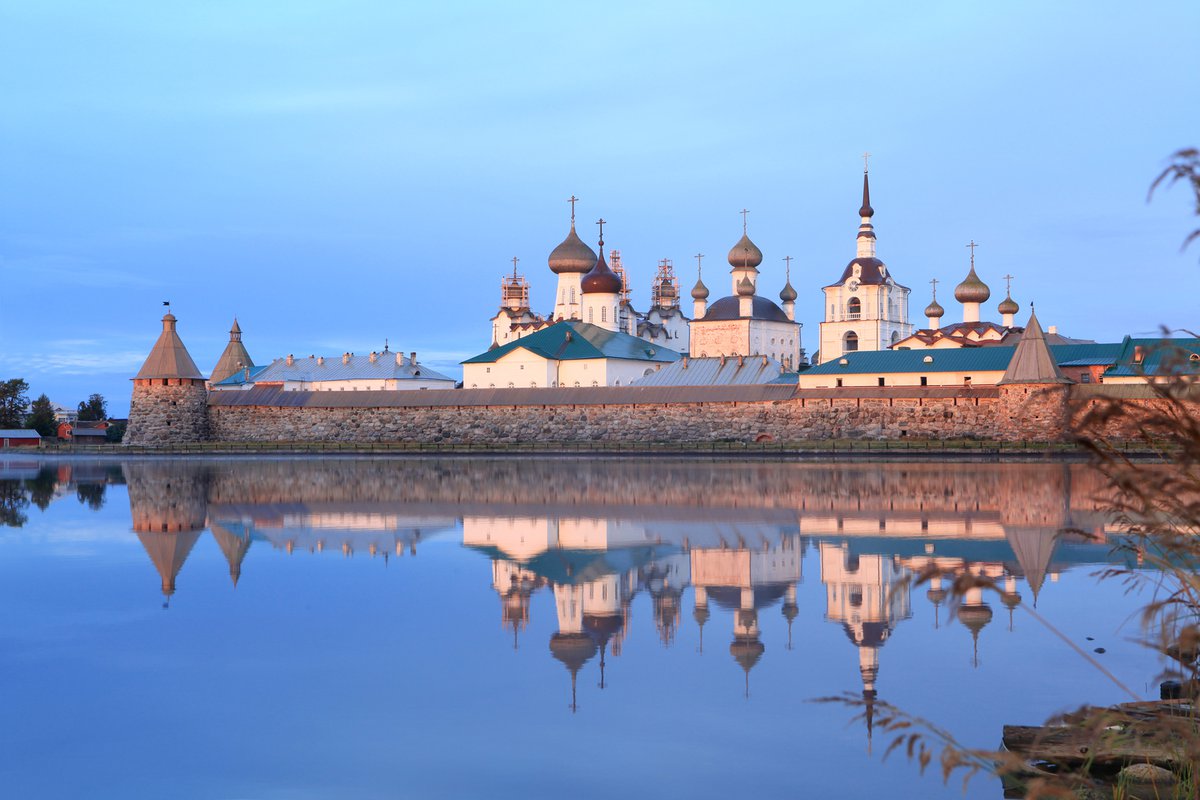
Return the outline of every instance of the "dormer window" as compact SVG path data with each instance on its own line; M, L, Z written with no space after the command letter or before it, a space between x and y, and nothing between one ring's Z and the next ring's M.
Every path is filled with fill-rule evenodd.
M855 264L853 267L853 271L852 273L854 277L861 277L861 265Z

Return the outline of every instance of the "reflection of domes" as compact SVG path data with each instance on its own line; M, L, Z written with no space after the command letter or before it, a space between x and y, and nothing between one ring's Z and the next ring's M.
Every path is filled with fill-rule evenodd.
M968 275L955 289L955 299L961 303L984 303L990 298L990 288L980 280L972 266Z
M597 258L596 253L579 238L572 223L569 235L551 253L548 260L551 271L557 274L566 273L587 273L596 264Z
M709 296L709 291L705 284L699 278L691 291L692 298L696 300L706 300Z
M961 605L956 613L959 621L976 634L991 621L994 612L985 604L977 604L973 605Z
M737 637L730 647L730 653L747 673L752 669L761 658L765 650L765 646L756 639L745 637Z
M1011 610L1016 608L1021 604L1022 598L1020 594L1016 592L1005 592L1001 594L1002 603Z
M779 294L782 302L793 302L797 299L798 295L796 291L789 280Z
M738 296L746 297L755 295L755 285L747 278L743 278L737 285L737 292Z
M694 608L693 617L697 624L702 626L707 622L711 615L707 606L702 606Z
M606 641L621 629L623 622L622 616L615 615L584 615L583 620L584 628L597 640Z
M926 592L927 599L934 604L939 604L945 601L948 594L945 589L935 589L931 588Z
M762 263L763 255L760 249L749 239L748 235L744 234L729 252L728 257L729 264L735 268L756 268Z
M844 631L852 643L861 647L880 647L887 641L890 631L886 622L865 622L861 623L862 631L861 641L852 626L848 623L843 623Z
M622 282L619 276L610 269L604 259L602 249L600 255L589 272L581 278L581 291L586 294L619 294L622 289Z
M924 316L931 318L940 318L945 314L944 309L935 299L924 309Z
M796 603L785 602L782 607L782 615L790 622L798 616L799 612L798 607Z
M597 646L591 637L581 633L573 633L569 634L555 633L550 640L549 647L553 657L565 665L572 674L577 673L587 661L597 653Z

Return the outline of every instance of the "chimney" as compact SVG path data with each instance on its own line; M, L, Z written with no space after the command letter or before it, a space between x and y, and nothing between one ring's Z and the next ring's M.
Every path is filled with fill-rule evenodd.
M684 355L682 359L682 369L686 370L688 367L688 356Z
M1056 325L1052 325L1048 327L1047 333L1052 335L1058 333L1058 329Z
M417 354L415 351L410 353L410 364L414 366L417 364Z
M348 364L352 355L348 352L344 352L342 359L342 364Z
M289 354L286 359L286 365L290 367L294 365L294 358L293 354Z
M762 360L762 364L765 368L768 364L768 357L765 355L763 355Z
M404 362L404 358L402 353L397 353L395 359L397 366L403 366Z
M325 361L324 357L323 356L317 358L317 365L319 366L323 366Z
M738 367L741 368L744 364L744 356L742 355L738 355Z
M369 355L369 362L373 364L378 360L378 354L373 350Z

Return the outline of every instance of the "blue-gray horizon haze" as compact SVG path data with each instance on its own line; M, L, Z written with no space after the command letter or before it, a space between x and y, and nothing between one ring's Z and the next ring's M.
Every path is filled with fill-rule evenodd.
M157 337L163 300L171 300L181 335L202 371L213 368L236 314L253 359L380 350L384 342L456 377L458 361L486 349L502 276L517 256L537 311L549 311L554 284L545 257L568 231L568 197L577 194L580 236L594 243L596 218L604 216L606 244L621 251L642 309L659 259L672 259L685 291L695 281L695 253L706 253L706 281L717 297L726 292L724 255L741 234L740 208L749 208L749 232L765 254L759 292L774 299L784 282L784 256L790 256L805 347L816 350L824 287L853 258L863 153L869 150L879 253L920 310L936 277L949 322L959 318L949 294L967 272L967 241L978 241L977 270L993 291L984 318L993 318L1009 272L1022 320L1034 300L1043 322L1070 336L1109 341L1170 326L1194 328L1200 253L1179 248L1196 221L1183 186L1147 198L1147 189L1174 150L1197 144L1200 96L1193 54L1170 37L1200 23L1200 7L1183 1L1133 7L1103 4L606 4L602 9L564 4L398 4L359 3L129 4L103 9L80 3L11 5L0 11L5 113L0 118L3 188L0 205L0 378L24 377L36 394L70 405L101 391L115 416L127 413L131 378Z

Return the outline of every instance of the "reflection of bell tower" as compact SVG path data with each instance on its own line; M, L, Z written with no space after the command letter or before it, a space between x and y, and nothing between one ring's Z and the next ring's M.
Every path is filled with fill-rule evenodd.
M907 585L900 591L897 584L908 572L892 557L877 555L854 555L847 546L822 543L820 549L822 582L827 590L826 620L840 622L849 639L858 648L860 673L866 710L868 743L873 732L873 715L879 664L879 650L885 643L898 622L912 616Z
M708 605L707 589L703 586L694 586L694 602L693 619L697 622L699 633L698 653L703 653L703 629L705 624L709 619L711 615Z
M544 584L544 580L516 563L496 558L492 563L493 573L493 587L501 599L502 627L513 631L513 649L518 649L518 635L529 625L531 594Z
M168 599L175 591L175 579L205 526L207 511L208 474L203 469L190 464L155 462L125 464L122 468L126 479L134 530L160 574L164 597Z

